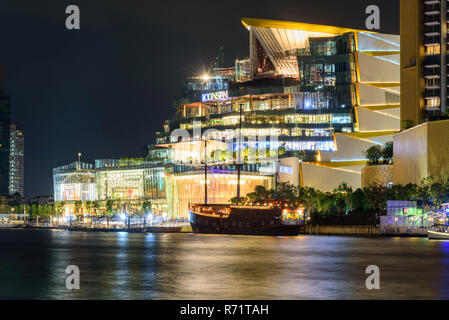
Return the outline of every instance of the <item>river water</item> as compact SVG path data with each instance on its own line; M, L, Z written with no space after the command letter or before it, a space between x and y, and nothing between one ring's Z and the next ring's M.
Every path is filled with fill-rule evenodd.
M24 230L0 230L0 298L5 299L449 299L449 242L428 240L424 238L370 238L315 236L281 237L231 236L221 235L96 233L58 231ZM368 265L377 265L380 270L380 290L367 290L365 284L367 276L364 271ZM66 290L66 269L68 265L77 265L80 270L80 290Z

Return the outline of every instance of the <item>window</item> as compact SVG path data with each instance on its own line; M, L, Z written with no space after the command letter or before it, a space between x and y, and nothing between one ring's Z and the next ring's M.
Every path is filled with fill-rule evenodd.
M440 105L440 98L432 98L430 99L426 99L426 108L430 108L439 107Z
M429 55L433 55L440 54L440 45L429 45L431 46L426 46L426 54Z
M440 78L426 78L426 88L439 88L440 86Z

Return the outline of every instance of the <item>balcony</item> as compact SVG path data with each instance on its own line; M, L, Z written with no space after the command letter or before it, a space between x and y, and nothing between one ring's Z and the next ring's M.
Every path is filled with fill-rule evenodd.
M439 10L438 12L426 13L424 17L424 21L425 25L427 23L436 22L440 22L440 17Z
M425 36L424 43L424 45L428 46L429 45L436 45L440 44L441 40L440 39L440 35L438 34L439 35Z
M436 24L432 25L426 25L424 28L424 34L426 37L433 36L439 36L441 28L440 29L440 24Z

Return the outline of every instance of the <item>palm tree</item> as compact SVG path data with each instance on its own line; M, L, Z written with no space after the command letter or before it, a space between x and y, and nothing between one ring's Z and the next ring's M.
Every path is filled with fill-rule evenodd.
M96 201L92 201L92 208L94 209L95 213L95 215L98 215L98 211L100 207L100 204L98 200L94 200Z
M85 202L85 206L88 214L91 214L92 205L92 201L88 200L86 201Z
M77 200L76 202L75 200L75 212L77 213L81 213L79 212L82 207L82 203L83 204L81 200Z
M145 214L150 211L151 211L151 201L147 200L143 200L145 201L142 204L142 206L144 213Z
M352 187L351 187L345 182L344 182L338 186L334 191L335 195L336 193L337 198L341 199L344 203L345 209L345 214L347 215L351 209L351 198L353 191Z
M393 159L393 142L391 141L386 143L382 149L382 157L385 162L390 163Z
M376 145L371 147L365 151L364 152L365 155L368 160L370 165L378 164L380 159L382 158L382 149L381 147Z
M304 205L305 205L308 214L310 218L312 213L315 210L317 202L317 192L314 188L306 187L298 187L297 194L298 202Z

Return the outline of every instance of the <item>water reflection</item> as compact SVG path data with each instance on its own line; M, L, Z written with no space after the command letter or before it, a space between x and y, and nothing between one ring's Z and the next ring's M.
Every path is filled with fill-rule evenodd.
M449 297L449 242L432 241L422 238L363 238L306 236L290 237L263 237L174 234L85 233L24 230L0 230L0 249L2 253L0 263L0 298L49 299L426 299L433 298L440 299ZM72 264L79 266L81 273L81 290L71 291L65 288L65 268ZM366 267L373 264L379 266L381 274L381 290L369 290L365 289Z

